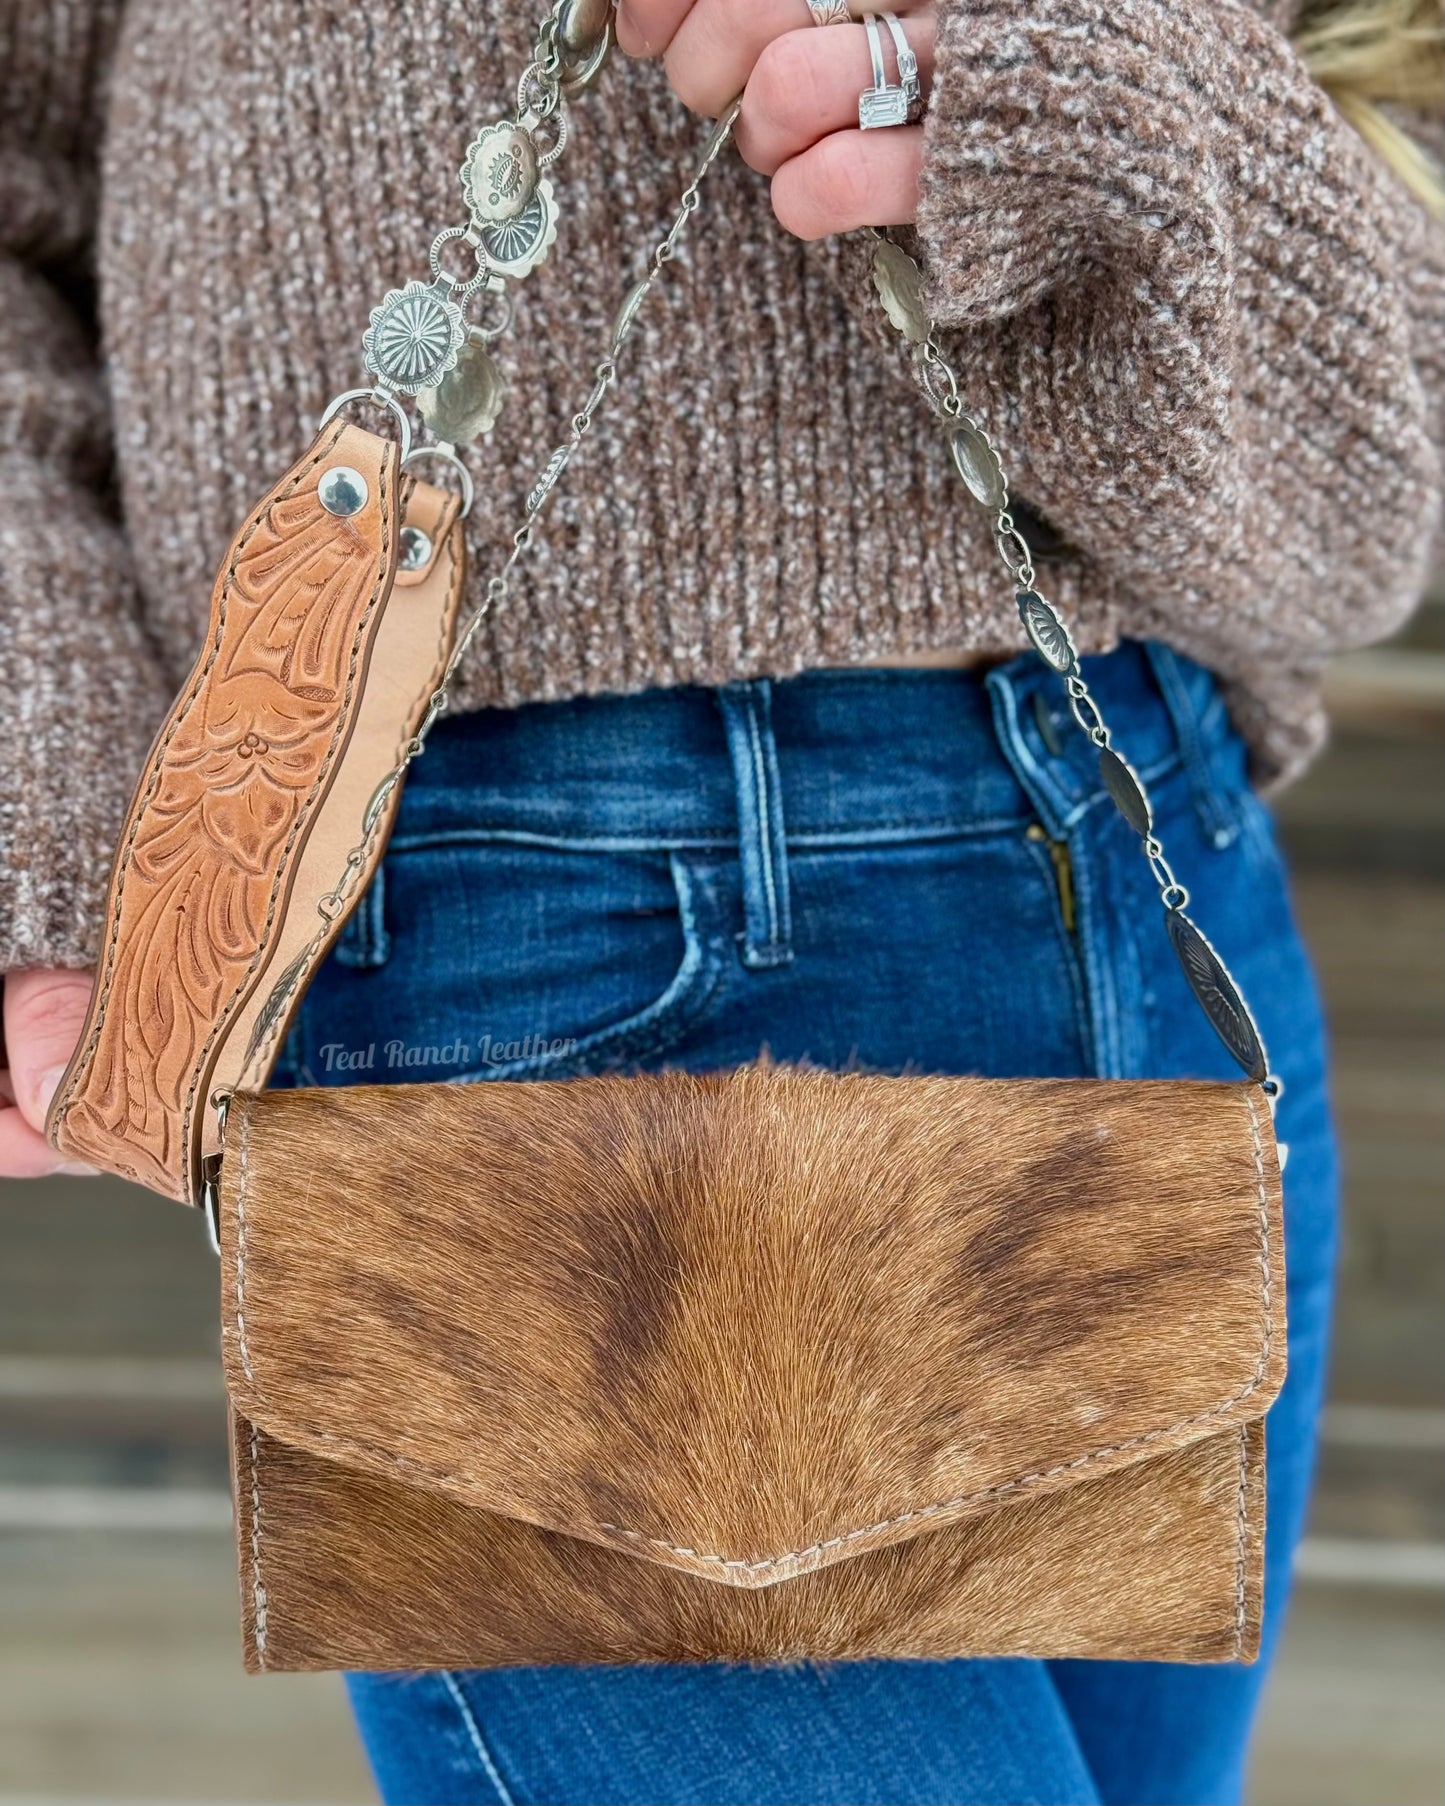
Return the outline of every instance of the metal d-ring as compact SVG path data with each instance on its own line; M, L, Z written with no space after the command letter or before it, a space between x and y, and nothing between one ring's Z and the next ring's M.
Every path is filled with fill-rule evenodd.
M448 464L457 471L460 483L462 502L459 518L465 520L472 510L475 493L475 487L472 475L455 450L439 444L418 447L414 450L410 450L401 458L401 466L404 471L408 466L427 459L435 459Z
M387 410L395 416L399 430L398 436L402 465L412 454L412 437L409 419L394 395L378 388L365 389L359 388L344 392L333 399L321 417L318 427L324 427L349 403L364 401Z

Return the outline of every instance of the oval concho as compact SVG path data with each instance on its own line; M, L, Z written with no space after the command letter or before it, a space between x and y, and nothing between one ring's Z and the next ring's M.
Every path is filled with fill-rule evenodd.
M981 429L964 420L949 431L950 452L957 472L976 501L985 506L996 509L1002 506L1006 497L1006 485L998 458Z
M542 474L529 494L526 505L529 513L534 513L541 505L560 479L567 466L576 447L576 440L566 440L554 450Z
M886 315L895 328L912 344L921 344L927 339L929 327L922 299L922 279L919 267L913 258L888 239L880 239L873 253L873 282Z
M1048 602L1033 590L1018 592L1016 599L1018 610L1029 639L1040 656L1055 671L1065 675L1076 666L1077 655L1067 627Z
M1152 813L1148 799L1132 767L1111 747L1102 747L1099 753L1100 772L1109 795L1123 819L1140 837L1148 837L1152 827Z
M650 284L645 280L637 283L629 290L618 310L612 329L611 348L614 356L620 351L628 336L647 296Z
M1264 1048L1252 1018L1222 960L1196 925L1180 910L1168 910L1165 915L1170 939L1186 980L1218 1036L1249 1078L1258 1082L1267 1078L1268 1068Z

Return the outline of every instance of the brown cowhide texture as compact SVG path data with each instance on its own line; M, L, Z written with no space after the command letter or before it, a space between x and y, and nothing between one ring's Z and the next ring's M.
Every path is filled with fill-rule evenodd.
M1264 1413L1283 1380L1285 1349L1279 1170L1266 1099L1254 1086L1194 1083L893 1078L759 1066L724 1074L277 1092L237 1101L223 1168L223 1345L231 1395L247 1663L255 1668L412 1668L536 1663L1028 1654L1194 1660L1249 1659L1257 1645L1261 1603Z

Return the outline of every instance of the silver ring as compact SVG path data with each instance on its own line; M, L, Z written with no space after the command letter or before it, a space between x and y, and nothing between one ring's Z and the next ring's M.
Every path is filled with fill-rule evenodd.
M454 449L438 444L419 446L411 451L400 461L403 470L427 459L434 459L450 465L458 474L461 492L461 505L458 518L465 520L471 512L475 496L474 482L470 471Z
M853 22L846 0L807 0L808 8L814 25L819 26Z
M364 401L389 411L397 421L401 460L404 464L411 451L411 429L409 419L394 394L378 386L372 389L353 389L340 394L328 406L318 422L318 430L327 425L348 403Z
M922 87L917 56L910 46L901 22L895 13L885 11L882 16L893 41L900 85L909 105L909 123L914 122L922 115Z
M888 83L879 14L866 14L864 20L872 69L872 85L862 91L859 98L859 126L864 130L888 128L915 123L922 113L922 89L917 59L895 14L885 13L880 16L886 24L893 42L900 78L898 85Z

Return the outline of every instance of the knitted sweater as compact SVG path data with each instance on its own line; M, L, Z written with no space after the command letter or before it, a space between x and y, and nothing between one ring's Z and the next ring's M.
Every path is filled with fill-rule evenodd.
M1289 0L943 0L919 231L934 303L974 408L998 440L1015 489L1061 542L1040 578L1090 651L1127 636L1160 638L1218 671L1265 780L1296 771L1319 737L1318 675L1331 652L1387 634L1422 590L1440 504L1445 270L1439 232L1309 81L1288 42ZM357 341L380 294L420 271L433 232L462 214L455 172L476 125L502 113L530 46L535 7L465 0L0 0L0 967L93 960L112 840L149 740L203 635L213 568L248 506L306 445L324 402L361 379ZM1022 645L1009 583L875 306L860 240L804 248L772 221L765 183L730 156L710 180L686 247L625 355L622 383L570 471L524 583L474 647L460 699L464 707L747 677L945 649L1003 652ZM586 390L618 303L671 210L703 137L654 66L618 60L573 111L555 252L520 291L506 413L475 459L480 497L469 527L475 596L496 564L535 473Z

